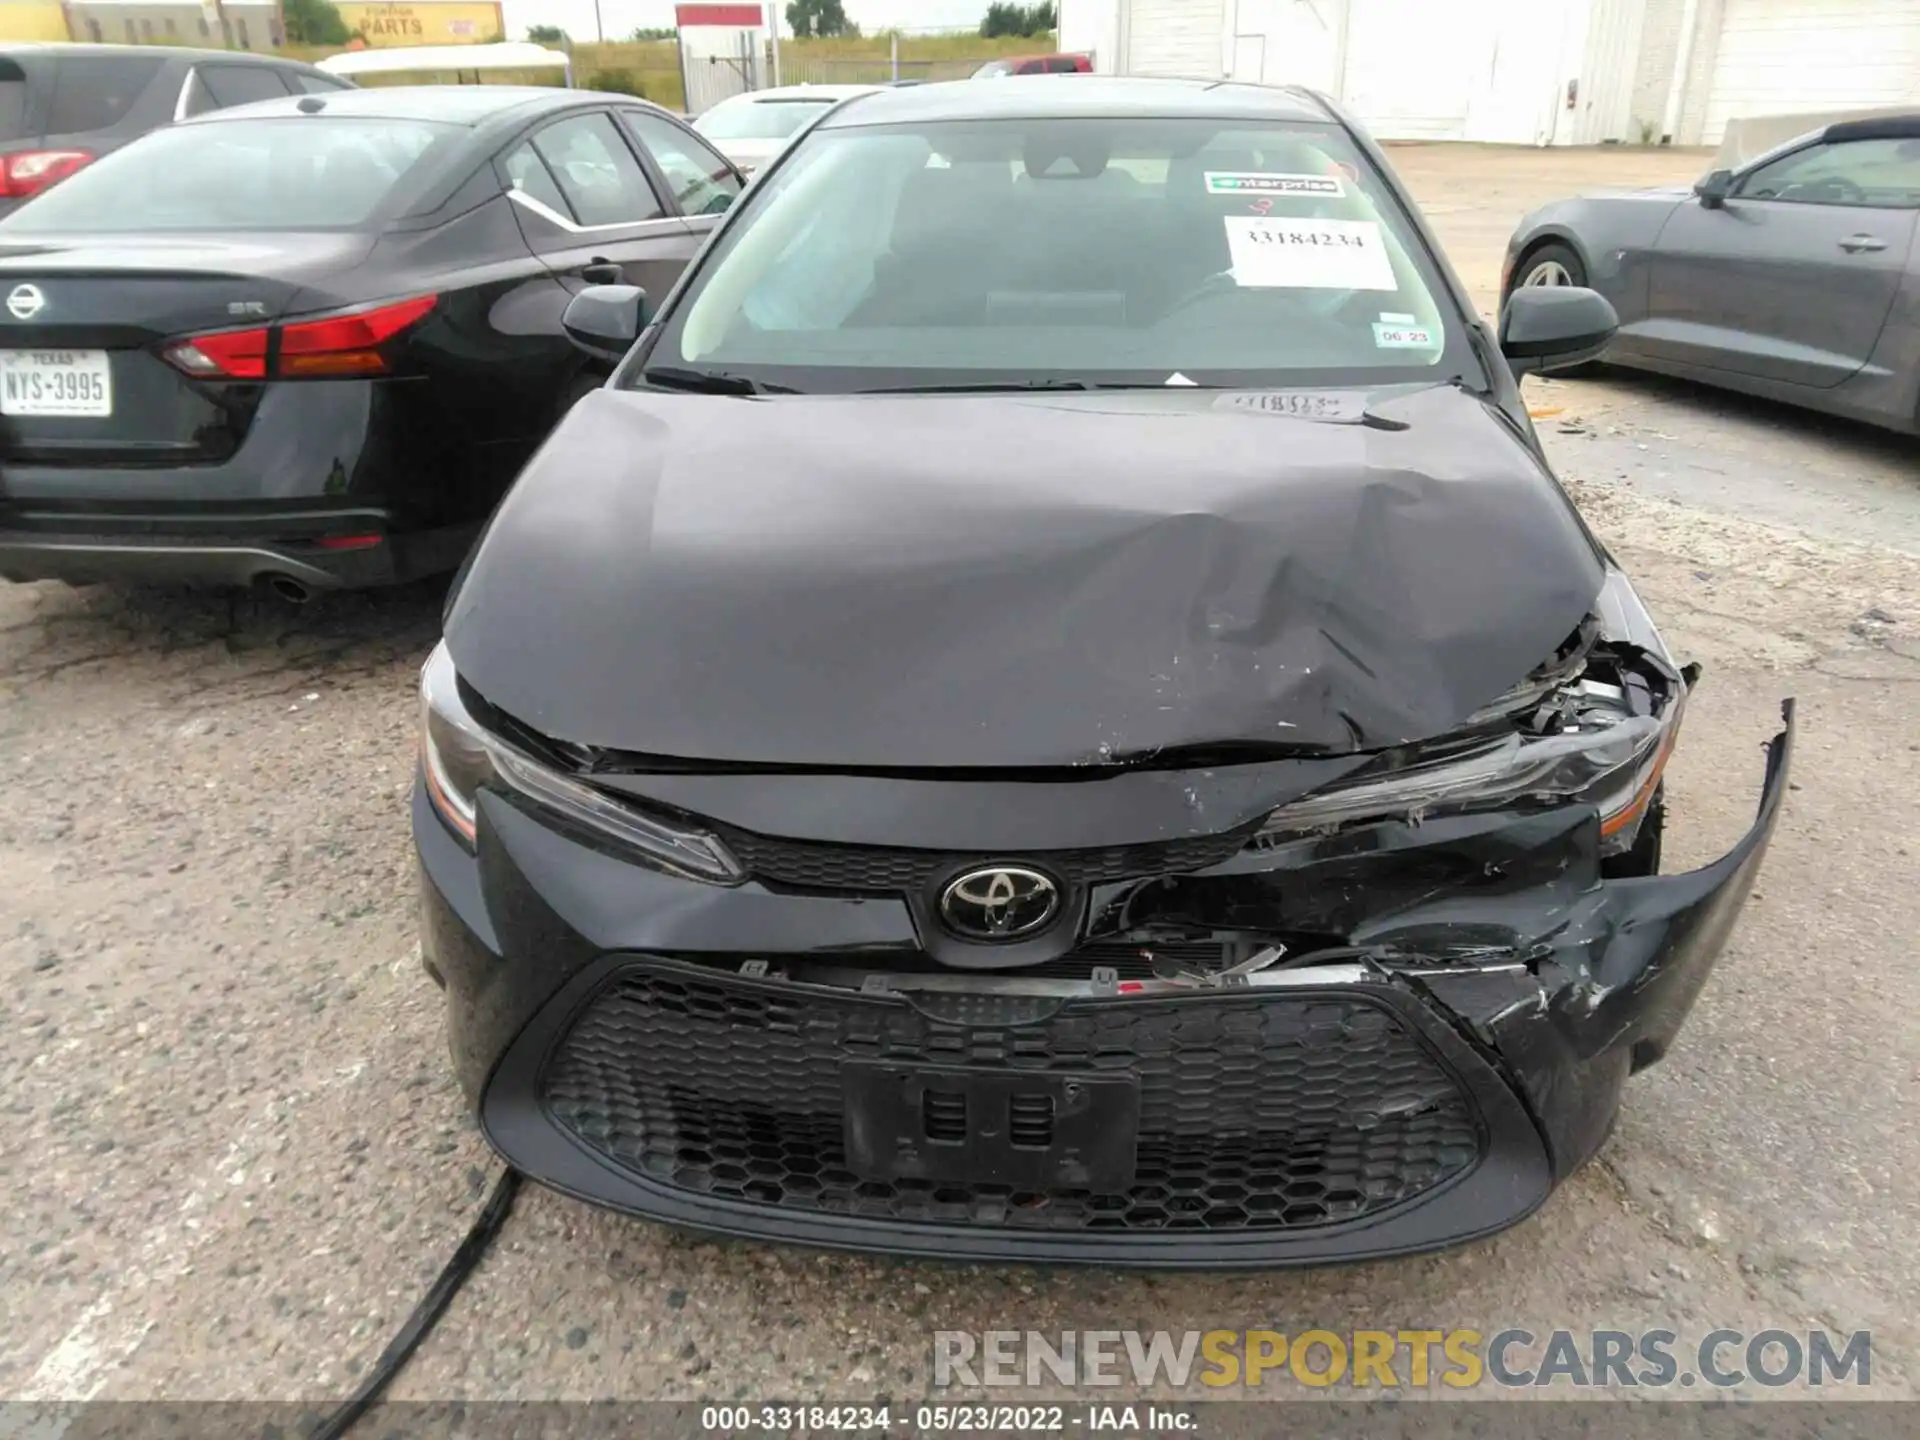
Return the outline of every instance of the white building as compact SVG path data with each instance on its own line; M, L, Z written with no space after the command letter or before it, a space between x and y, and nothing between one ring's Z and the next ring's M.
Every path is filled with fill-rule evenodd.
M1342 100L1377 136L1538 144L1642 143L1717 144L1729 119L1758 114L1844 110L1908 102L1920 97L1920 0L1060 0L1060 49L1093 53L1096 71L1305 84Z

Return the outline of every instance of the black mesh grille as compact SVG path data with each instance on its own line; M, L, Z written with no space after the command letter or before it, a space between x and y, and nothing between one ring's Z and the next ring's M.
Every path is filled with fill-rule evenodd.
M1363 998L1248 993L1244 996L1056 1002L985 995L959 1019L931 1019L897 996L837 993L647 961L621 973L585 1010L549 1064L542 1089L550 1115L583 1143L636 1173L686 1191L772 1206L880 1220L1067 1230L1289 1230L1355 1219L1407 1200L1471 1167L1481 1150L1476 1113L1452 1076L1388 1010ZM1141 1084L1136 1177L1124 1192L1020 1191L998 1185L863 1180L847 1167L841 1063L847 1060L1000 1067L1031 1072L1132 1072ZM1022 1115L1023 1131L1037 1138L1047 1117ZM943 1111L939 1124L966 1123Z
M843 891L886 892L918 890L946 870L983 857L983 853L841 845L768 836L717 825L715 831L753 877L797 887ZM1036 865L1074 886L1207 868L1240 853L1252 832L1251 826L1230 833L1154 843L1091 849L992 855L995 861Z

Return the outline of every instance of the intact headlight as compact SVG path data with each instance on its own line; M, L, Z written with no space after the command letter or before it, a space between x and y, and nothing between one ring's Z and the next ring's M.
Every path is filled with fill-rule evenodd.
M558 770L502 739L476 721L460 696L454 666L444 643L437 645L421 671L422 765L428 797L437 814L471 848L476 841L477 795L482 787L509 789L561 819L631 851L637 859L670 872L711 883L735 884L746 877L741 867L717 837L650 816Z

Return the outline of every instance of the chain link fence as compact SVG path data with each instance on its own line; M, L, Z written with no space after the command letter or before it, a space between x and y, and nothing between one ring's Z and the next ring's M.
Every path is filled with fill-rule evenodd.
M903 59L898 54L847 58L782 54L781 84L865 84L920 83L969 78L980 66L1000 57L991 53L934 59Z

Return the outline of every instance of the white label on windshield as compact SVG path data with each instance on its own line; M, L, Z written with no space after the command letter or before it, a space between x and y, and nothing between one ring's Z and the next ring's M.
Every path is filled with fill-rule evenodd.
M1310 196L1338 198L1344 196L1344 186L1334 176L1285 173L1243 172L1204 172L1207 193L1218 195Z
M1375 323L1372 328L1376 346L1380 348L1435 348L1432 332L1426 327L1414 325Z
M1261 216L1223 216L1230 249L1233 279L1242 287L1395 291L1398 287L1376 221L1291 220Z
M1242 391L1223 394L1214 401L1214 409L1245 411L1324 421L1351 422L1361 419L1365 413L1367 397L1363 392Z

